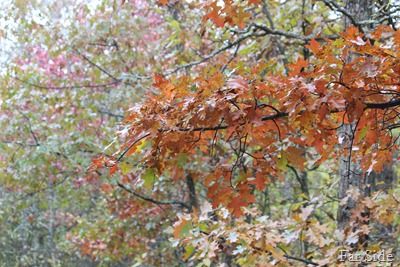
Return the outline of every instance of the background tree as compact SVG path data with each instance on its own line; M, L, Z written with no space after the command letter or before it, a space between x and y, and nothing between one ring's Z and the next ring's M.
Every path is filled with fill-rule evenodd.
M359 165L359 171L365 174L379 173L392 162L397 146L399 74L398 51L400 40L396 20L400 8L397 2L381 2L351 1L356 7L349 7L350 2L324 1L232 1L103 1L63 3L43 0L11 3L2 9L7 22L3 30L3 42L10 53L2 73L1 124L5 136L1 139L2 189L2 236L0 259L2 264L27 266L38 265L172 266L193 265L263 266L346 265L337 261L338 249L367 249L398 253L398 230L399 192L396 184L389 190L366 194L346 186L351 168ZM336 136L350 124L351 132L343 139ZM343 174L340 157L347 159L347 174ZM345 209L347 218L336 217L337 211ZM349 20L348 28L343 27L343 19ZM387 180L392 184L393 176L387 174ZM355 180L354 185L362 187L362 183ZM349 198L355 204L348 208Z

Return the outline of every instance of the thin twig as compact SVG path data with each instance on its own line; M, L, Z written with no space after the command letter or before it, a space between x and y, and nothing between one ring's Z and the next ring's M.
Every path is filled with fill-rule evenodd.
M219 54L224 51L225 51L230 48L238 45L245 40L251 37L258 37L267 35L265 34L259 34L252 32L247 32L233 42L230 42L218 49L214 51L210 54L209 55L202 58L201 60L192 62L179 66L173 70L164 74L164 76L168 76L173 74L179 71L179 70L189 68L193 66L198 65L205 62Z
M33 131L32 126L30 120L30 118L18 109L17 110L26 120L28 124L28 128L35 141L36 145L36 146L40 146L39 142L37 137Z
M76 53L82 57L87 61L93 66L100 70L100 71L104 73L108 76L114 80L118 80L118 79L103 68L97 64L92 61L87 57L81 53L76 49L73 49L75 52Z
M148 133L144 135L133 142L130 146L126 148L124 152L120 155L116 162L116 163L119 162L120 162L120 161L131 148L141 140L149 136L151 134L149 133Z
M222 67L221 72L223 73L229 64L236 56L238 52L240 46L240 42L236 47L235 51L234 52L226 64Z

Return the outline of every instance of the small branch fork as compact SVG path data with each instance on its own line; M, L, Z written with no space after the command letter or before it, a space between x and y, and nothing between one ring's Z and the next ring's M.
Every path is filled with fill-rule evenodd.
M93 66L98 69L109 77L113 79L114 81L118 80L115 76L111 74L102 67L95 63L86 56L82 54L82 53L75 49L72 50L83 58Z

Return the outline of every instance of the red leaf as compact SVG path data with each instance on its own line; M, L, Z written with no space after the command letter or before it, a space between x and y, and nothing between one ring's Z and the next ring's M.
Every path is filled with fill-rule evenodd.
M94 171L104 166L106 162L108 159L103 155L102 155L98 158L94 158L92 159L92 163L88 169L87 171L90 172L90 171Z

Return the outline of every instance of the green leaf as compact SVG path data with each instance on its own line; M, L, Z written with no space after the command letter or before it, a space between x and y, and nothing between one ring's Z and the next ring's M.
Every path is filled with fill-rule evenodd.
M146 169L145 173L143 177L144 181L144 186L148 188L151 188L153 185L156 178L155 174L155 170L153 169Z
M180 27L179 22L175 20L174 19L171 23L171 25L175 30L180 31L181 30Z
M363 127L359 133L357 140L359 142L365 137L368 132L369 128L370 127L366 126L364 128Z
M188 259L192 254L195 248L193 245L189 245L185 247L185 253L183 259L184 260Z
M132 166L133 165L125 162L121 162L120 166L122 174L125 175L131 171Z
M184 153L180 154L177 158L177 164L182 167L188 162L188 158L186 153Z
M287 152L285 151L281 151L281 155L279 157L278 155L278 160L277 165L279 169L283 171L286 170L287 170L288 159L287 158Z

